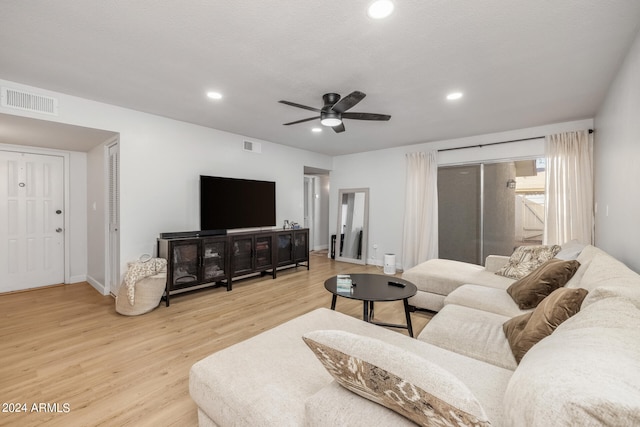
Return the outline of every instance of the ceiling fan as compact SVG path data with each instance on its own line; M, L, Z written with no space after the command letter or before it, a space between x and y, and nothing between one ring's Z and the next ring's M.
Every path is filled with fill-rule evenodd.
M322 125L330 127L337 133L344 132L345 127L342 119L349 119L379 121L388 121L392 116L382 114L355 112L346 112L360 102L366 95L364 92L355 91L342 98L336 93L328 93L322 96L325 105L320 109L282 100L279 101L280 103L320 113L320 115L292 122L286 123L283 125L291 125L313 120L320 119Z

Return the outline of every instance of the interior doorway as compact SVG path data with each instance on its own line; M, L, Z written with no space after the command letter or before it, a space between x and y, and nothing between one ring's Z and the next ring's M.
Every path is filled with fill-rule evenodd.
M304 191L304 219L303 226L309 229L309 247L311 251L317 251L328 250L329 246L329 171L305 166L303 183Z

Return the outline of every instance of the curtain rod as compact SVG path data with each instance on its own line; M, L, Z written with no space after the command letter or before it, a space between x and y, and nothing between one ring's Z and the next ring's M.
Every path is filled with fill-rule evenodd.
M546 136L537 136L539 137L534 137L519 139L505 141L489 143L485 144L481 144L469 146L450 148L440 149L436 151L440 152L449 151L462 149L473 148L481 148L487 146L509 143L519 142L544 138ZM588 129L590 135L594 132L593 129Z

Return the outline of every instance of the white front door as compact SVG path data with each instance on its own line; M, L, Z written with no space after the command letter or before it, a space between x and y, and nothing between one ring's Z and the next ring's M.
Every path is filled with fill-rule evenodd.
M64 279L64 176L64 157L5 151L0 152L0 292L5 292L63 283Z

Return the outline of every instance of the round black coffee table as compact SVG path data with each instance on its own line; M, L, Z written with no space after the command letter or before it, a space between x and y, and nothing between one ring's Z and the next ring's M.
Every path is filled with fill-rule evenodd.
M403 328L408 330L410 336L413 337L413 333L408 302L408 298L416 294L417 290L416 286L408 281L397 277L375 274L369 274L362 273L358 274L350 274L335 276L327 279L324 283L325 288L333 294L331 306L331 310L335 310L337 296L363 301L363 320L377 325L390 327ZM374 311L374 302L393 301L398 301L403 300L406 319L406 325L383 323L373 321ZM351 286L348 285L348 279L351 279ZM339 280L341 284L339 287Z

